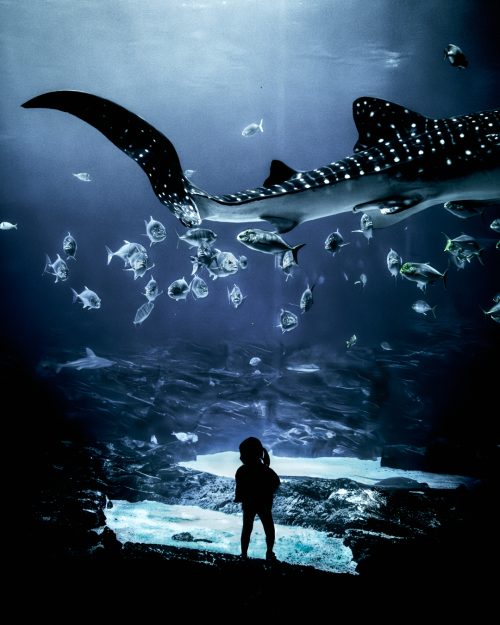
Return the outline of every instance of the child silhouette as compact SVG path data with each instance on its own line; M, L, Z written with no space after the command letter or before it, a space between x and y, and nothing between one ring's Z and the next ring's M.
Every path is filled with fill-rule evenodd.
M236 481L235 502L242 503L243 515L243 524L241 536L241 556L247 559L247 553L256 514L260 518L265 532L267 549L266 560L272 561L277 559L273 551L275 539L275 531L272 513L273 496L280 484L279 476L270 467L270 460L268 452L262 445L261 441L253 436L243 440L239 447L242 464L238 469L235 476Z

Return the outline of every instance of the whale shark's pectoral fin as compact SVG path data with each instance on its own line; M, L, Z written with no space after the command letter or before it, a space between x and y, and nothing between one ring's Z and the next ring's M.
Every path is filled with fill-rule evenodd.
M160 132L143 119L112 101L88 93L76 91L56 91L40 95L22 104L23 108L45 108L54 109L69 113L83 120L98 130L140 166L147 175L154 191L159 200L171 210L185 226L190 227L200 225L201 219L198 209L190 194L190 184L184 176L176 150L170 141Z
M368 211L377 209L384 215L391 215L399 213L414 207L421 203L424 198L418 194L411 196L395 196L372 201L359 204L353 207L353 212L364 211Z
M280 184L288 180L299 172L293 169L280 160L272 160L270 168L270 173L268 177L263 184L264 187L268 188L274 185Z
M280 233L284 233L288 232L298 225L298 221L288 218L275 216L273 215L262 215L261 219L265 220L271 223L275 227L276 232Z

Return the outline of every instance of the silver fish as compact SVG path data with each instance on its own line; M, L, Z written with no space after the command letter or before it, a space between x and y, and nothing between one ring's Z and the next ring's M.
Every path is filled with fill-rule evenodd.
M191 179L192 177L196 172L196 170L188 169L187 169L183 171L184 175L187 179Z
M238 260L239 267L242 269L246 269L248 265L248 260L246 256L242 255L241 254Z
M217 234L213 231L209 229L199 228L194 228L187 231L182 235L178 235L178 238L182 241L186 242L190 247L197 247L209 245L213 244L217 238Z
M302 313L304 313L310 310L313 304L313 296L312 292L315 287L315 283L311 288L308 283L306 288L302 294L300 299L299 306Z
M130 265L129 260L133 255L139 252L147 255L146 248L139 243L131 242L124 240L124 245L121 246L116 252L112 252L110 248L106 245L107 257L107 264L109 265L113 257L116 256L120 257L124 262L124 266L126 267Z
M298 251L306 244L300 244L295 246L291 246L280 236L276 233L258 229L248 229L239 233L236 237L238 241L251 249L265 253L274 254L285 254L288 250L292 252L293 260L296 264Z
M242 131L242 136L247 137L254 135L259 132L263 132L263 119L261 119L259 123L260 124L254 123L252 123L246 126Z
M13 224L9 222L5 221L1 221L3 222L0 222L0 230L6 230L17 229L17 224Z
M396 251L391 248L387 255L386 261L387 263L387 267L392 276L394 276L396 280L400 269L402 265L402 259Z
M444 208L457 217L463 219L467 219L482 214L487 206L491 204L489 201L483 201L466 200L462 201L449 201L444 203ZM497 202L492 203L498 205L498 202Z
M154 307L154 301L148 301L140 306L136 312L136 314L133 322L135 326L136 325L142 324L148 317L151 313Z
M436 317L435 310L437 306L437 305L431 307L426 301L422 300L418 300L412 304L412 309L416 312L420 314L426 315L428 311L431 311L435 319Z
M381 348L385 351L392 351L392 347L391 346L387 341L384 341L380 343Z
M286 368L287 370L302 373L313 373L318 372L321 368L317 365L312 363L310 364L306 364L288 365Z
M145 220L144 221L146 229L146 235L150 241L150 245L151 247L154 243L158 243L164 241L166 237L166 231L165 227L160 221L154 220L151 215L149 222Z
M91 177L89 173L83 172L79 172L81 173L73 173L72 175L78 179L85 182L89 182L91 181Z
M331 252L334 257L337 252L339 252L341 248L349 244L345 242L337 227L337 229L334 233L329 234L325 241L324 248L327 252Z
M483 263L481 256L483 249L475 239L469 235L463 234L451 240L445 233L443 233L447 240L447 242L444 251L448 252L457 257L461 261L465 260L470 263L474 255L482 265Z
M128 264L131 266L125 271L132 271L134 274L134 281L139 277L143 277L148 270L153 269L156 264L148 265L149 260L146 252L139 251L132 254L128 257Z
M351 232L356 233L362 233L366 237L369 242L373 235L373 221L370 215L364 213L361 218L360 223L360 229L351 231Z
M239 267L239 263L235 256L230 252L223 252L215 249L216 253L211 259L209 263L205 266L214 281L219 277L226 277L237 272Z
M153 302L157 297L164 292L158 290L158 285L155 279L151 276L149 281L145 287L144 294L149 302Z
M69 361L65 363L58 364L56 368L56 373L60 372L62 368L73 368L77 370L88 369L95 369L109 367L115 364L115 362L101 357L96 356L92 349L86 347L86 357L72 361Z
M463 52L459 47L454 44L448 44L444 50L444 60L448 60L451 65L459 69L464 69L468 67L468 60Z
M114 103L89 93L67 90L41 94L22 104L24 109L45 108L60 110L79 117L100 131L144 170L158 199L187 227L197 227L205 220L235 223L269 221L281 234L304 222L355 210L371 215L374 229L390 226L436 204L463 200L486 201L500 198L500 160L498 156L498 137L500 133L500 111L492 110L439 119L428 118L403 106L381 99L364 96L353 101L352 110L359 137L351 154L342 159L306 172L298 172L278 161L272 162L269 176L261 187L224 195L213 195L189 183L183 174L177 152L170 141L146 121Z
M198 276L194 276L189 286L192 294L198 299L204 298L208 296L209 290L208 292L208 287L206 283L203 279Z
M249 362L250 366L255 367L259 365L262 361L260 357L252 357Z
M56 277L55 282L67 280L69 273L69 269L65 261L57 253L57 258L53 263L50 258L47 254L45 267L43 273L48 273Z
M73 304L79 299L82 303L84 310L85 308L92 309L99 309L101 305L101 300L95 292L91 290L85 285L81 293L77 293L72 287L71 289L73 296Z
M500 218L497 218L492 221L490 225L490 229L494 230L496 232L500 233Z
M298 326L298 317L293 313L284 309L281 309L280 316L280 322L278 327L280 327L283 333L290 331L294 329Z
M241 305L246 297L242 293L240 287L234 284L232 289L227 288L228 299L230 304L236 309Z
M350 338L351 339L346 340L346 346L348 349L354 346L357 342L357 337L354 333Z
M177 301L180 300L185 300L190 290L190 288L184 277L180 279L173 281L168 288L168 296Z
M63 245L62 243L63 250L67 256L67 260L70 258L76 259L76 255L77 245L76 241L69 231L63 240Z
M448 270L447 268L442 274L437 270L427 263L405 262L400 269L400 274L407 279L417 282L417 287L424 291L427 285L434 282L438 279L442 279L445 287Z
M367 282L367 278L366 274L362 273L359 278L359 280L355 281L354 284L359 284L364 288Z
M280 255L276 255L275 258L276 264L283 272L286 276L286 281L292 275L293 267L298 265L297 264L294 259L293 252L289 250Z

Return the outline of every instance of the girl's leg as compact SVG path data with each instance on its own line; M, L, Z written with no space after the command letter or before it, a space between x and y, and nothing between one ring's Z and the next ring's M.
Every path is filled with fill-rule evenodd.
M243 509L243 523L241 537L241 555L245 557L247 556L247 553L256 513L255 510Z
M272 511L270 507L269 509L259 510L259 516L261 521L266 535L267 555L272 557L275 540L275 530L274 523L272 515Z

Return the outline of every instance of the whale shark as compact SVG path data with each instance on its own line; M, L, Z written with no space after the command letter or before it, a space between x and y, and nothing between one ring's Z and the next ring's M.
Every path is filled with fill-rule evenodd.
M351 155L322 167L308 171L299 171L278 160L272 160L269 176L260 187L231 194L213 195L197 187L184 175L178 154L169 139L142 118L110 100L85 92L65 90L44 93L22 104L23 108L48 108L70 113L93 126L139 165L146 174L157 197L186 227L198 227L203 220L236 223L268 221L278 233L288 232L301 223L350 211L361 211L369 216L375 229L389 226L432 206L449 202L500 203L500 109L439 119L427 117L396 103L373 97L360 97L353 102L353 117L359 136Z

